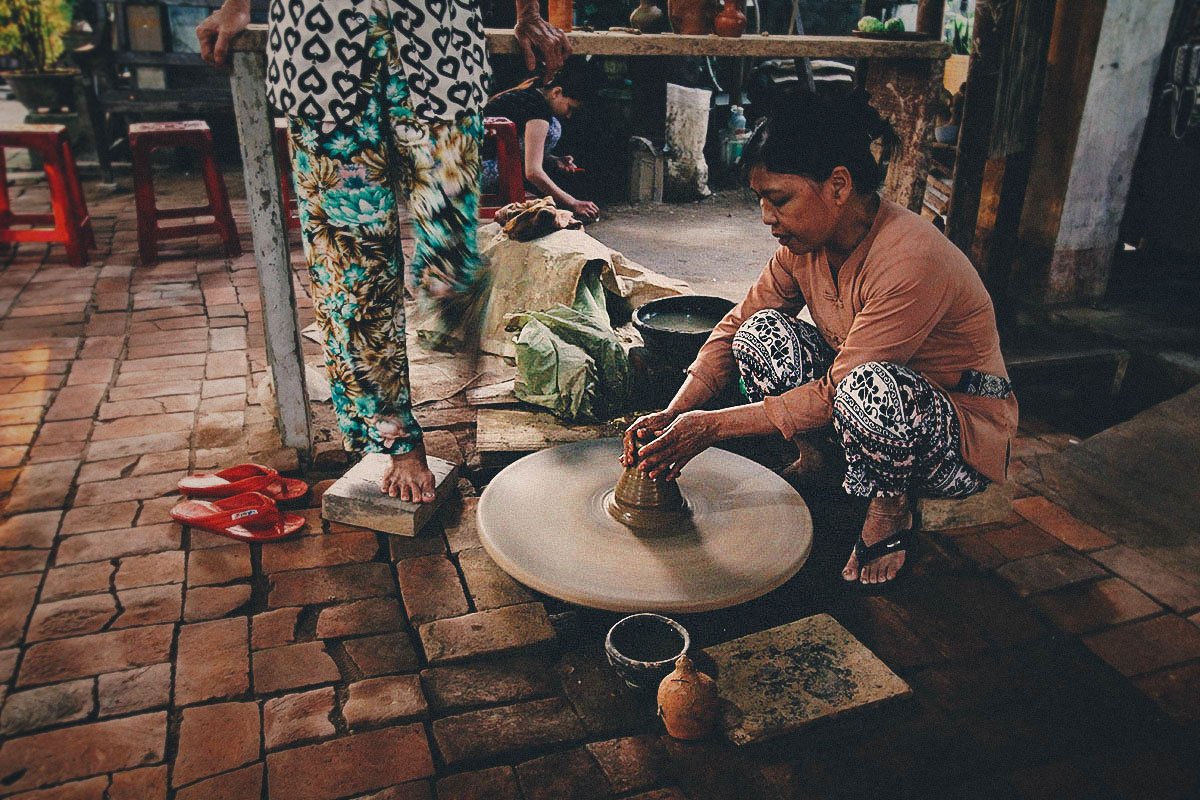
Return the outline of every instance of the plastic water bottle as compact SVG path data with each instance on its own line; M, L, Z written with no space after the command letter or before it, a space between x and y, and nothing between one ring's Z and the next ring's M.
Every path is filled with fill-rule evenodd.
M732 136L745 131L747 125L742 106L734 105L730 109L731 113L728 125L728 131Z

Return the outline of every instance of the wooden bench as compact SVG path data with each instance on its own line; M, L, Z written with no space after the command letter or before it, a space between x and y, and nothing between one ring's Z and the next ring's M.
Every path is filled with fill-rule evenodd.
M195 25L222 4L223 0L185 0L164 0L148 3L131 3L120 0L95 0L97 22L93 42L76 49L72 55L83 73L86 109L95 136L98 158L105 182L113 182L113 151L125 144L128 122L144 118L161 119L176 118L203 119L234 113L228 75L202 62L194 32ZM267 0L252 0L252 20L266 21Z

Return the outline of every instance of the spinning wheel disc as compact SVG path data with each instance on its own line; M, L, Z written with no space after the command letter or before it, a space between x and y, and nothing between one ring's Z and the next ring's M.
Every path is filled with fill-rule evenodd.
M568 444L527 455L500 472L484 491L478 507L480 539L495 562L516 580L540 592L575 604L611 611L661 611L687 613L719 609L749 601L781 585L798 571L810 552L812 536L811 516L802 498L782 478L752 460L712 447L688 463L677 482L690 511L690 518L656 531L635 530L615 521L606 506L623 468L618 461L622 441L614 438Z

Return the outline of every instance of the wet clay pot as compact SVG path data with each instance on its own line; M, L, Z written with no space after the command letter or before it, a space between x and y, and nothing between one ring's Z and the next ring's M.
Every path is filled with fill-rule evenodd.
M719 36L733 38L740 37L745 31L747 24L747 18L740 7L739 0L725 0L724 8L714 19L713 26L715 33Z
M705 35L711 32L714 10L710 0L669 0L668 11L673 31L678 34L693 35Z
M664 15L661 9L655 4L654 0L640 0L640 5L632 13L630 17L631 26L645 33L650 33L659 31L663 25Z
M709 676L696 670L690 658L685 655L678 658L675 670L661 680L657 693L658 713L669 735L677 739L692 740L703 739L711 733L715 725L719 703L716 682Z

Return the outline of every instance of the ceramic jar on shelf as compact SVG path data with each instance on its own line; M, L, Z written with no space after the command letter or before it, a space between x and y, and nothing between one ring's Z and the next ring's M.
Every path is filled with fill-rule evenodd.
M664 18L664 13L653 0L640 0L640 4L632 13L630 17L630 25L644 33L652 33L659 32L663 26Z
M723 9L715 18L713 24L714 31L718 36L734 38L739 37L744 33L747 25L747 18L740 6L742 0L725 0Z

